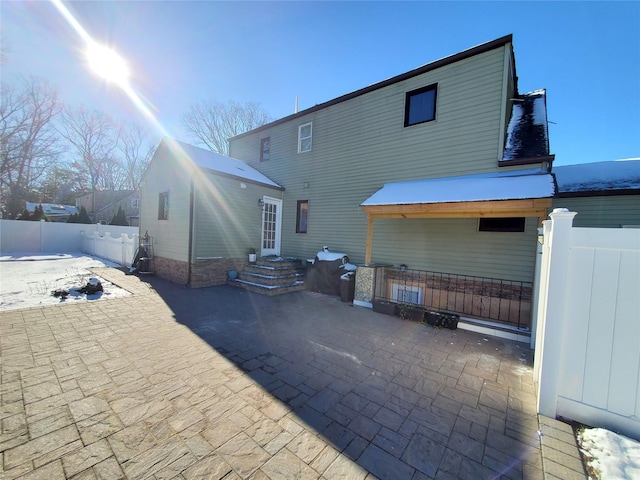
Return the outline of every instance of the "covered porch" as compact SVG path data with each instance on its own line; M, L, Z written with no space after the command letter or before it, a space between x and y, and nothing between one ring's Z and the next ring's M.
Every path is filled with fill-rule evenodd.
M376 299L391 302L416 304L430 309L453 312L467 317L487 320L525 330L530 329L531 321L533 274L529 281L470 274L438 271L430 269L409 269L404 265L381 264L379 259L373 258L376 220L387 219L513 219L535 218L538 225L546 218L555 190L555 180L551 174L537 170L500 173L394 183L388 184L362 203L361 207L367 215L368 224L364 266L358 269L355 304L371 307ZM533 256L536 251L532 245L531 250Z

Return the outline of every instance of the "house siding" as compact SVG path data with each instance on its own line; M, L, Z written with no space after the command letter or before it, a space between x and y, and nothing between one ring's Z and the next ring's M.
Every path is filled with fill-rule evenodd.
M247 249L254 246L259 252L261 235L261 208L257 201L265 196L282 199L282 191L252 183L209 173L200 177L196 185L196 196L194 220L196 226L194 239L193 260L208 259L215 257L241 258L246 260Z
M505 93L513 92L513 86L505 87L503 82L513 80L504 70L510 68L511 44L500 47L309 113L233 139L230 143L231 155L244 160L287 189L284 205L282 251L287 255L311 258L323 246L346 253L354 263L364 262L368 218L358 205L386 183L497 171L503 141ZM373 262L405 263L414 268L528 281L532 280L536 235L536 219L527 222L527 232L522 234L477 233L477 219L461 220L378 220L374 221ZM405 93L432 84L437 84L436 121L404 127ZM313 121L313 151L297 154L298 125ZM296 200L309 200L308 229L306 234L295 234ZM260 139L269 136L271 140L270 161L260 162Z
M525 225L525 232L478 232L478 219L381 219L375 221L373 241L373 257L378 263L405 264L411 269L427 270L437 272L528 282L532 281L534 268L537 233L537 219L528 218Z
M612 227L616 228L625 225L640 225L640 195L615 195L611 196L595 196L585 197L555 198L553 201L553 208L565 208L578 213L574 218L573 226L580 227Z
M185 168L179 166L177 162L167 157L162 150L155 155L143 177L144 187L141 191L141 198L140 202L141 218L140 232L142 237L147 232L154 238L154 257L188 263L190 192L190 180ZM159 193L169 191L169 209L168 220L158 220ZM161 263L156 260L156 266Z

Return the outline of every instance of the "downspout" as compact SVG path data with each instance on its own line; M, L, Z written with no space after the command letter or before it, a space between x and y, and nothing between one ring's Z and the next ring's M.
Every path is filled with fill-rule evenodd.
M190 184L189 214L189 229L188 252L188 275L186 287L191 287L192 271L192 264L193 244L194 212L194 207L195 189L195 185L192 177Z

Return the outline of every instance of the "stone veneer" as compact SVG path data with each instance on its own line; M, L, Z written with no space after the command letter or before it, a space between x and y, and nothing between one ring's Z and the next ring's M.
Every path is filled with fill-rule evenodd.
M227 270L242 270L247 263L247 259L244 257L242 258L226 258L204 259L197 259L192 266L191 281L191 287L195 288L225 284L227 280Z
M151 267L156 275L162 278L169 280L174 283L182 285L186 285L188 281L188 263L156 256L153 260Z
M215 259L198 259L192 266L190 287L197 288L225 284L227 279L227 270L241 270L246 264L246 258L217 258ZM186 286L189 280L188 275L188 263L159 257L155 257L154 262L155 274L174 283Z
M356 276L354 296L354 304L362 306L371 306L374 298L375 278L376 267L367 265L358 265Z

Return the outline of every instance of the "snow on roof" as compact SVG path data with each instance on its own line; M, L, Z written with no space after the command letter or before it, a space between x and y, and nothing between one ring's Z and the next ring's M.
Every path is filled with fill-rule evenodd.
M546 91L542 89L530 92L519 96L514 102L512 108L512 113L507 130L506 141L503 157L505 161L523 158L529 158L549 155L546 103Z
M170 145L172 143L193 161L197 166L221 173L231 175L251 181L274 187L281 188L279 185L252 167L240 160L197 147L175 140L166 138L162 141Z
M504 200L543 198L553 197L555 193L555 184L553 176L536 169L473 175L392 183L386 184L373 195L363 202L360 206L439 203Z
M26 202L26 209L30 212L34 212L36 207L39 205L42 205L44 213L48 215L66 215L77 214L78 210L76 206L56 204L42 203L30 202Z
M631 159L590 163L553 167L553 172L556 177L559 193L619 190L640 189L640 157Z

